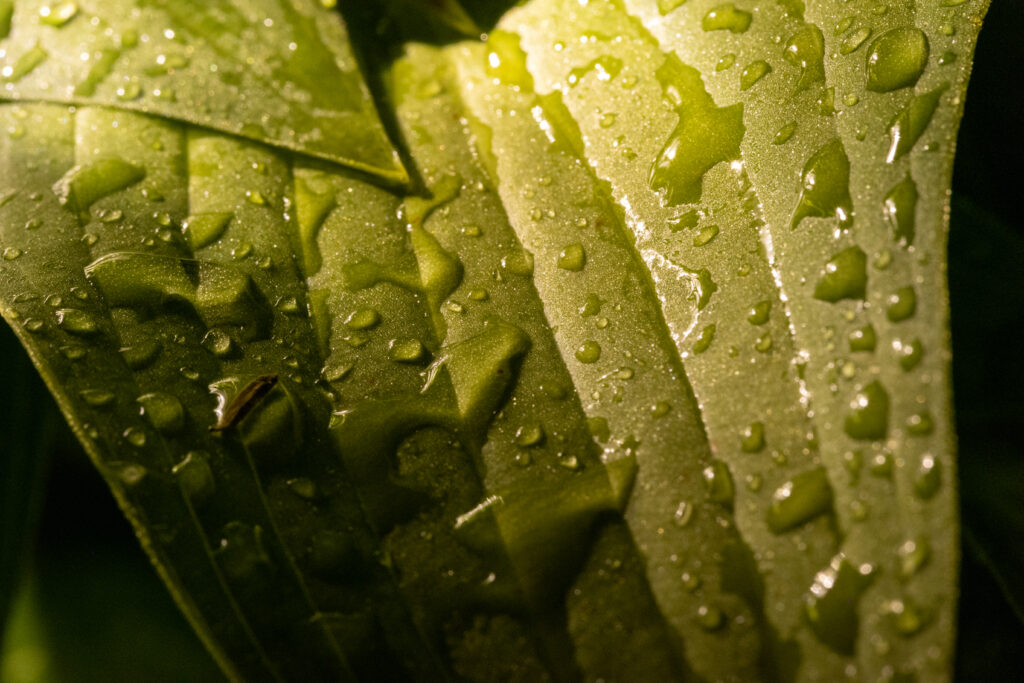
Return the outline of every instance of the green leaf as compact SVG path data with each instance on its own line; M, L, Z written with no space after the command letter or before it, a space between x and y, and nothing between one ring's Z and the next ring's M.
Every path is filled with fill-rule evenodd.
M0 10L0 48L5 56L0 71L6 99L113 106L175 119L297 151L364 171L392 184L404 184L408 177L385 133L350 48L347 33L337 16L316 0L286 0L245 3L228 0L98 0L69 2L4 0Z
M533 0L507 13L486 41L435 47L410 43L382 80L423 195L405 195L327 161L224 135L187 116L167 120L136 111L35 102L2 106L1 175L12 184L1 203L3 308L184 609L229 676L249 679L726 680L943 679L950 677L958 552L944 274L948 183L970 52L986 3L890 7L885 13L826 2L704 2Z

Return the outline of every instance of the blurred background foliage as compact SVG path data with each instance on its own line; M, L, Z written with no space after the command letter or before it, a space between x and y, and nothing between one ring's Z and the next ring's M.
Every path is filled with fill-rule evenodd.
M949 257L956 412L959 441L964 545L956 681L1008 680L1024 669L1024 438L1024 222L1021 209L1024 150L1024 84L1017 66L1024 63L1024 42L1018 38L1024 23L1024 4L1018 0L993 0L978 46L957 153ZM7 622L0 654L0 683L196 682L224 680L149 565L108 490L67 428L47 392L10 330L0 325L0 624ZM478 26L489 26L506 3L475 0L465 3Z

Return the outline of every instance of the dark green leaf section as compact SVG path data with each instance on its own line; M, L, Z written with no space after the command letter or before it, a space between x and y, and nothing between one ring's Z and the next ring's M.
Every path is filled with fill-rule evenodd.
M22 0L0 11L0 48L5 55L0 73L6 99L98 104L160 115L282 147L356 168L391 184L403 184L408 178L384 131L349 46L347 33L338 16L317 0L260 0L254 3L231 0L89 0L70 2Z

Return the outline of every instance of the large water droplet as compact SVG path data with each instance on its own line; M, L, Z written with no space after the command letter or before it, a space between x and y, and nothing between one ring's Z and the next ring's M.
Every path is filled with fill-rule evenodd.
M929 49L927 37L920 29L913 27L903 27L887 31L874 40L869 49L867 59L867 89L876 92L886 92L915 85L927 64Z
M734 485L731 473L726 463L720 460L713 460L711 464L702 471L707 490L708 499L713 502L732 507L734 496Z
M806 613L812 630L821 641L841 654L852 655L856 644L859 622L857 606L861 595L872 581L873 567L865 564L856 567L841 553L833 558L828 567L817 574L805 600Z
M741 9L737 9L733 3L724 3L709 10L702 19L702 27L704 31L727 30L733 33L743 33L747 31L752 21L752 13Z
M76 309L60 309L56 313L59 326L67 332L79 336L92 336L99 332L99 325L92 315L84 311Z
M824 52L824 40L820 29L810 23L789 38L785 48L783 55L787 62L802 69L796 90L803 90L816 82L824 82L825 78L823 62Z
M884 198L883 215L892 230L894 239L902 245L907 246L913 243L915 231L915 218L918 195L916 184L908 172L904 179L891 188Z
M884 439L887 434L889 414L889 397L887 392L880 382L874 381L859 389L850 405L851 411L845 419L844 430L852 438L860 440L877 440Z
M810 157L803 169L801 194L790 226L794 228L806 217L823 217L836 216L841 228L849 228L853 223L852 202L849 186L850 172L850 163L841 140L836 138L825 145Z
M582 271L586 263L586 254L583 246L579 243L575 243L567 246L561 251L558 257L557 262L558 267L562 269L577 272Z
M185 419L185 413L184 408L180 401L175 397L165 393L156 392L140 396L137 400L142 407L142 413L158 431L164 434L174 434L180 431L184 427Z
M867 279L866 265L867 261L866 255L858 246L849 247L838 253L826 264L816 285L813 295L817 299L833 303L846 299L863 299L866 293Z
M590 364L595 363L601 358L601 348L597 341L589 340L579 346L574 355L580 363Z
M773 493L771 505L766 516L768 525L772 532L778 534L791 530L821 515L831 511L833 498L831 489L825 469L820 467L801 473L780 487Z
M929 92L914 96L892 121L889 128L890 146L886 159L887 163L892 163L896 160L910 151L927 128L944 93L949 88L949 84L945 83Z

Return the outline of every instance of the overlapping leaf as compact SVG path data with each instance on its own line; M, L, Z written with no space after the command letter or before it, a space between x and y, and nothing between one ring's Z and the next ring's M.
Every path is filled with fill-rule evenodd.
M361 117L371 112L361 82L322 75L338 65L309 55L301 79L263 74L262 48L307 53L314 9L302 3L213 4L196 13L145 1L135 19L175 21L171 33L198 31L197 56L158 76L224 61L245 64L235 85L250 98L236 115L215 90L183 85L192 105L146 104L160 119L114 97L76 96L77 71L40 62L7 88L18 99L97 102L117 108L29 102L3 105L2 306L183 607L230 675L250 679L415 679L834 680L839 677L940 679L949 675L957 551L944 282L945 196L970 49L985 2L896 3L879 12L873 3L536 0L508 13L485 45L411 46L390 71L394 114L428 196L403 196L327 161L398 177L351 136L382 131L378 124L315 125L331 142L326 153L301 131L318 98L353 94ZM8 39L53 54L72 53L50 29L84 19L75 3L21 4L43 22ZM112 74L98 88L145 77L141 64L107 57ZM247 113L265 112L276 128L256 135L237 126ZM328 51L345 54L339 26L326 16ZM251 46L232 43L262 25L271 32ZM241 28L209 30L200 17ZM256 104L268 82L279 98Z

